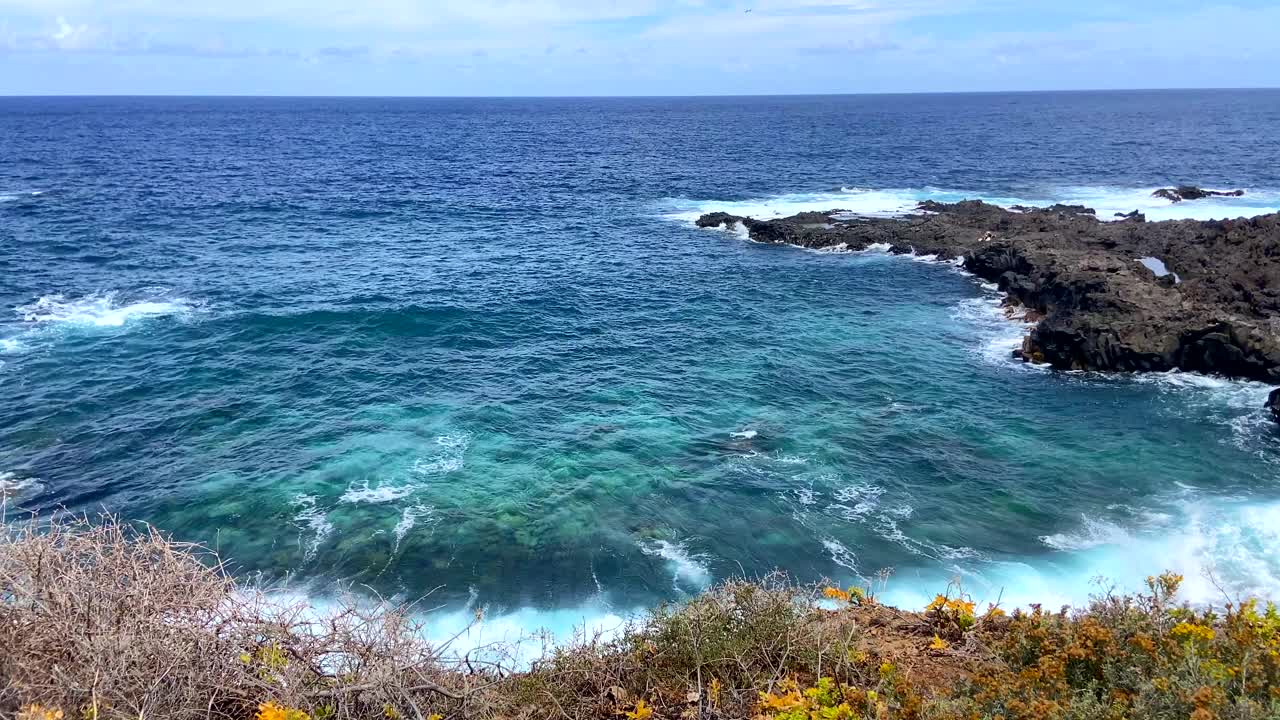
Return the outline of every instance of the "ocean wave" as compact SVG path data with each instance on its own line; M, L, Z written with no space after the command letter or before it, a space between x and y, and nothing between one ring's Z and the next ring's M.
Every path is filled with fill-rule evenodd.
M705 213L721 211L736 215L761 219L786 217L797 213L840 209L863 215L893 217L911 212L925 196L916 197L917 193L905 190L880 190L842 189L837 191L786 194L770 197L734 201L673 199L665 201L662 213L665 218L685 222L694 222Z
M327 511L319 507L316 496L303 494L294 498L292 502L296 510L292 520L302 533L310 533L310 538L304 538L301 534L298 539L304 550L304 559L309 561L315 558L322 543L334 532L334 527L327 517Z
M639 543L639 547L644 554L661 558L667 562L667 566L673 576L673 587L678 591L706 589L712 582L712 575L706 563L706 556L690 552L685 542L674 543L666 540L653 540Z
M506 667L525 668L545 657L550 649L577 641L598 640L606 642L618 636L632 619L641 616L644 612L641 607L619 612L600 600L573 607L550 609L523 607L496 613L487 612L485 608L471 607L455 610L433 612L421 618L426 639L444 656L454 658L468 657L472 660L499 662Z
M448 474L463 469L465 462L465 454L470 445L470 435L465 433L456 433L438 436L435 440L436 449L433 453L415 460L412 471L418 475L431 476Z
M1091 549L1105 545L1123 545L1133 540L1133 535L1117 524L1084 516L1081 527L1072 531L1041 536L1040 540L1046 545L1056 550L1065 551L1075 551Z
M1054 202L1084 205L1096 210L1100 219L1112 219L1117 215L1137 210L1145 215L1149 221L1185 219L1206 220L1232 218L1280 212L1280 191L1261 189L1247 189L1243 197L1216 197L1177 203L1153 196L1154 187L1128 188L1101 186L1069 186L1053 189Z
M879 499L885 493L882 487L866 483L838 488L832 495L836 502L826 508L835 512L846 520L854 521L864 518L876 510L879 505Z
M821 541L823 546L826 549L832 561L837 565L845 568L851 571L861 579L862 577L857 564L857 558L854 552L846 546L833 538L827 538Z
M1061 186L1023 192L1016 195L927 187L874 189L851 187L808 193L791 193L741 200L697 200L673 198L662 201L659 212L664 218L691 223L704 214L717 211L760 219L780 218L803 212L842 210L855 217L896 217L915 212L918 204L925 201L956 202L963 200L981 200L1007 208L1018 206L1047 206L1056 203L1087 206L1097 211L1098 219L1111 220L1120 214L1139 210L1150 220L1188 219L1209 220L1280 212L1280 190L1248 189L1243 197L1218 197L1177 203L1151 196L1156 187Z
M408 497L418 488L414 485L400 486L385 484L374 486L367 481L358 486L350 486L339 499L339 503L346 504L384 504L392 502Z
M411 612L419 634L442 657L453 660L468 659L472 662L501 663L504 667L522 669L543 658L554 648L587 639L609 640L617 636L632 619L641 617L645 611L641 606L617 611L601 596L576 606L553 608L521 607L497 610L479 603L474 593L466 604L428 610L417 604ZM341 600L337 599L333 583L312 580L303 583L271 588L245 587L239 591L242 597L254 603L268 615L279 614L321 623L340 614L354 601L370 608L381 606L391 607L405 599L397 595L383 601L355 592Z
M185 315L191 313L199 304L184 298L144 297L125 301L119 292L114 292L96 293L76 298L68 298L61 294L45 295L31 303L14 308L16 313L23 323L31 325L53 325L86 326L105 328L117 328L137 320L162 316Z
M38 190L30 191L0 191L0 203L14 202L40 196L45 192Z
M430 518L435 509L430 506L421 504L415 504L402 510L401 518L393 528L393 533L395 540L393 552L398 552L402 541L416 525L419 519Z
M44 484L37 478L26 476L21 476L11 471L1 471L0 476L0 501L6 501L12 499L19 499L38 494L44 490Z
M920 609L938 591L956 578L980 604L1000 602L1004 608L1027 607L1036 602L1052 608L1063 605L1084 606L1096 595L1110 591L1140 592L1143 578L1169 570L1185 576L1180 598L1197 605L1220 605L1229 597L1280 598L1280 503L1200 498L1188 500L1179 512L1141 511L1130 522L1084 517L1076 528L1041 538L1049 552L1043 556L997 559L954 557L939 566L914 571L891 580L882 601L906 609Z
M15 354L23 352L28 348L19 338L0 338L0 354Z
M1032 325L1008 314L1003 304L1003 294L988 284L983 285L983 296L962 300L953 307L952 317L976 331L979 344L976 351L986 364L1035 369L1044 367L1013 358L1014 351L1022 347L1023 342Z

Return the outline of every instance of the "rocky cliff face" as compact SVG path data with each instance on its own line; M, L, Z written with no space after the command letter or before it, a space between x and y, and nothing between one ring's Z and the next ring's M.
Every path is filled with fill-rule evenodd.
M1011 211L976 201L952 204L922 203L917 214L900 219L854 218L835 210L764 221L713 212L698 219L699 226L712 227L742 223L753 240L815 248L842 246L856 250L883 243L896 253L936 254L940 259L962 259L965 268L1008 293L1008 304L1023 306L1038 320L1019 355L1063 369L1139 371L1188 370L1280 383L1280 214L1228 221L1174 221L1147 223L1138 215L1114 222L1100 222L1088 208L1067 206Z

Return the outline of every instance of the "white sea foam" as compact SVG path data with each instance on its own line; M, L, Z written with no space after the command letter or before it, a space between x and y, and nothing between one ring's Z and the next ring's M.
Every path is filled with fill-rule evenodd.
M851 571L856 575L861 576L857 566L857 560L856 556L847 546L832 538L827 538L822 541L823 546L827 551L834 563Z
M434 509L430 506L422 504L416 504L402 510L401 517L393 529L395 543L393 552L398 552L402 541L416 525L419 519L430 519Z
M443 475L458 471L464 467L466 451L470 444L470 435L463 433L456 433L438 436L435 440L435 448L429 455L416 459L412 471L419 475L432 476Z
M1122 188L1102 186L1069 186L1051 190L1047 196L1054 202L1085 205L1096 210L1100 219L1109 220L1115 218L1116 214L1138 210L1150 221L1177 219L1190 219L1203 220L1245 217L1269 213L1280 212L1280 191L1261 189L1246 189L1245 196L1226 198L1221 197L1175 203L1151 195L1157 188ZM1045 204L1041 201L1028 204Z
M419 626L419 636L430 644L445 663L468 658L473 663L500 663L506 669L523 669L546 656L554 647L594 638L607 641L617 636L633 618L639 618L646 609L638 607L624 610L614 609L601 597L578 606L551 609L523 607L496 612L479 604L473 592L471 600L464 605L426 611L427 603L419 602L414 617ZM335 599L332 584L314 581L303 585L265 589L240 589L244 600L254 602L267 617L278 614L324 624L344 611L350 601ZM353 593L354 601L371 610L381 606L377 599L363 598L357 588ZM388 598L386 607L393 606L406 598Z
M1027 368L1039 367L1013 359L1013 352L1021 347L1026 334L1030 331L1032 325L1007 315L1002 304L1002 294L984 284L984 296L963 300L954 307L952 317L976 329L980 337L978 352L986 363Z
M1041 541L1054 549L1064 551L1076 551L1090 549L1105 545L1123 545L1134 540L1132 534L1117 524L1084 516L1081 527L1072 531L1042 536Z
M837 502L827 507L844 519L851 521L861 520L877 510L880 498L884 492L884 488L867 483L861 483L839 488L834 492L833 497Z
M815 491L810 487L796 488L793 492L798 503L803 506L811 506L817 503Z
M710 585L712 578L711 572L705 563L706 556L691 553L685 542L675 543L665 540L652 540L638 544L641 550L647 555L661 558L667 561L667 565L673 576L673 586L679 591L691 589L700 590Z
M804 465L810 461L807 457L796 455L767 455L766 458L773 462L784 465Z
M580 640L598 639L607 641L619 635L631 618L639 617L644 611L640 608L619 612L600 602L592 602L579 607L555 609L520 608L500 613L491 614L474 607L457 610L431 612L422 617L424 634L446 658L469 657L474 660L501 662L505 668L524 668L547 655L551 648Z
M293 521L302 532L312 534L309 539L300 536L299 541L304 547L304 556L307 561L314 559L321 544L332 534L334 527L327 517L327 511L318 507L317 498L312 495L298 495L292 502L296 510Z
M38 494L44 489L44 484L37 478L26 476L20 476L10 471L0 471L0 501L23 498Z
M735 215L763 219L783 217L805 212L839 209L866 216L896 216L912 211L921 200L927 199L927 195L918 191L906 190L870 190L854 188L843 188L837 191L786 194L772 197L734 201L712 200L670 200L665 203L663 215L674 220L693 222L705 213L721 211Z
M949 581L957 577L980 604L999 601L1007 608L1042 603L1051 608L1064 604L1083 606L1093 595L1111 588L1123 592L1141 591L1142 578L1168 570L1185 575L1181 598L1196 604L1222 604L1230 596L1254 596L1280 600L1280 502L1253 502L1191 498L1178 514L1141 511L1132 526L1085 517L1077 528L1044 537L1047 555L997 561L961 557L949 558L943 566L895 575L882 599L889 604L905 608L920 608Z
M758 431L750 429L746 430L730 433L730 437L737 439L744 439L748 440L756 438L758 435Z
M353 485L349 487L339 499L339 503L350 504L383 504L393 502L409 496L418 488L413 485L402 485L380 484L375 486L366 481L359 486Z
M198 304L183 298L152 298L125 301L116 291L73 298L68 298L61 294L46 295L29 304L17 307L16 312L23 322L33 324L63 324L75 326L110 327L120 327L132 321L151 317L188 314L196 308Z
M1100 220L1114 220L1118 214L1139 210L1150 220L1183 219L1220 219L1280 212L1280 190L1248 189L1243 197L1213 198L1175 203L1151 196L1155 187L1060 186L1025 191L1016 196L927 187L920 188L872 189L844 187L837 191L794 193L742 200L704 200L670 199L663 202L661 214L672 220L692 222L704 214L717 211L761 219L784 217L803 212L846 210L849 215L867 217L893 217L915 212L918 204L923 201L952 202L968 199L981 200L1008 208L1015 206L1045 206L1057 203L1085 205L1097 211Z
M847 243L839 243L834 245L816 248L805 248L806 251L822 254L847 254L859 251L849 250Z
M8 202L12 202L24 199L44 195L43 191L36 190L32 191L0 191L0 203Z

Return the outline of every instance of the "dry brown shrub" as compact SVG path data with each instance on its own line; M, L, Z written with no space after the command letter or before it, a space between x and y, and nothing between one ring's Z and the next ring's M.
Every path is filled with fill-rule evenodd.
M344 597L324 612L268 592L239 588L216 555L204 548L174 541L149 526L61 513L48 518L29 517L16 522L0 522L0 702L0 717L15 717L21 708L33 705L61 710L66 718L251 718L263 702L300 710L315 718L403 716L424 718L464 706L490 682L483 672L451 672L427 641L409 606Z

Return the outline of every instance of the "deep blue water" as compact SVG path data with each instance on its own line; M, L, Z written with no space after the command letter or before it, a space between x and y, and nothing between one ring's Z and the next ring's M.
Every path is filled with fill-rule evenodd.
M1280 91L1205 91L698 99L344 99L0 98L0 473L13 506L111 510L218 547L245 574L260 572L325 592L337 578L412 597L433 589L445 605L482 604L523 624L612 613L692 592L717 578L782 568L803 579L850 579L892 566L889 596L908 604L959 574L976 594L1018 599L1081 599L1096 574L1124 584L1168 566L1192 575L1191 594L1209 595L1206 568L1235 589L1280 595L1280 436L1260 410L1267 387L1189 375L1129 377L1049 373L1007 359L1022 330L999 316L996 295L952 266L878 254L825 254L751 244L728 232L696 230L690 220L713 208L768 215L834 207L888 213L925 198L983 197L1003 202L1084 201L1107 213L1142 208L1152 217L1250 215L1280 207ZM1248 188L1246 198L1173 207L1148 198L1151 188L1178 182Z

